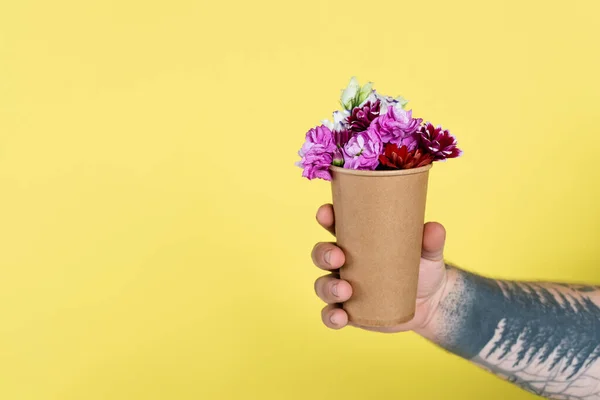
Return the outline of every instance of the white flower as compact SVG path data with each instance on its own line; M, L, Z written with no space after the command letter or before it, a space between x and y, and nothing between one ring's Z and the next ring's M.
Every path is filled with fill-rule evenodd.
M362 87L359 84L356 78L352 77L347 87L342 92L340 101L343 108L347 111L351 111L354 107L359 107L365 104L373 93L373 89L372 88L373 84L371 81Z
M398 110L404 109L408 101L404 97L400 96L393 98L390 96L384 96L377 93L373 90L373 94L376 99L380 100L381 103L380 108L380 115L385 114L389 106L393 106Z
M347 110L339 110L333 112L333 122L326 119L320 122L333 132L338 132L346 129L347 125L347 119L350 114Z
M336 111L333 113L334 125L334 130L338 131L341 130L346 127L348 117L349 117L350 113L346 110L342 110L340 111Z
M357 106L360 107L364 105L368 100L370 96L374 91L372 88L373 84L372 82L368 82L367 84L360 89L357 100Z
M347 87L342 92L341 99L341 103L343 107L347 110L351 110L355 98L360 91L360 86L356 78L357 77L352 77Z
M372 103L370 104L376 103L374 102L381 98L380 97L377 93L376 90L372 90L372 91L369 95L365 102L365 104L367 100L368 101Z

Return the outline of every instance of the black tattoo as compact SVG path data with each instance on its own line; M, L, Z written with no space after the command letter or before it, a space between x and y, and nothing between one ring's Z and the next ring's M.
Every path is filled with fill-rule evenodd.
M448 295L440 305L446 324L446 330L443 334L444 347L450 351L464 358L470 359L476 356L491 339L504 311L505 306L501 289L494 281L470 274L463 273L455 285L459 286Z
M497 281L461 272L454 289L440 305L444 328L440 340L446 349L462 357L470 359L515 384L533 393L558 399L600 399L600 372L591 373L590 368L600 356L600 308L587 296L599 288L583 285L559 285L570 289L565 291L552 286L526 282Z
M597 359L600 340L594 333L600 333L600 310L587 296L580 299L557 291L553 294L546 288L507 282L502 284L505 290L506 301L516 305L523 305L505 317L505 326L500 339L496 341L488 356L497 351L502 351L500 358L504 358L516 343L518 338L523 341L515 366L526 360L528 362L540 354L540 362L545 362L556 351L549 368L551 371L561 360L565 359L563 372L573 365L572 371L568 378L574 377L584 365L588 365Z

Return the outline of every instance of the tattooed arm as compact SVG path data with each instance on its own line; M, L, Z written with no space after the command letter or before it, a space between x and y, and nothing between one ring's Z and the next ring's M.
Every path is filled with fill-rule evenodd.
M600 310L600 289L590 286L528 282L514 282L489 279L448 266L446 284L431 320L417 332L453 353L470 360L485 369L535 394L552 399L600 399Z

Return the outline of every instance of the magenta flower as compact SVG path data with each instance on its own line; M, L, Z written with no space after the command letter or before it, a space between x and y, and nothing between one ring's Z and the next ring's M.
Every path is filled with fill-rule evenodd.
M426 125L421 127L419 131L419 139L421 147L433 155L435 161L443 160L460 156L463 152L457 146L456 138L447 130L443 130L441 126L435 127L429 122Z
M387 112L372 121L371 128L377 131L381 137L383 143L391 143L395 144L399 147L406 146L410 152L417 147L418 141L418 136L416 134L423 119L412 118L412 110L407 111L403 109L394 107L388 107Z
M322 145L326 149L332 152L335 150L335 146L333 134L331 130L325 125L321 125L317 127L310 129L306 134L305 138L307 143L312 143Z
M337 149L334 140L333 134L329 128L323 125L311 129L306 133L305 142L298 153L302 159L295 164L303 169L302 176L310 179L319 178L327 180L331 180L331 176L329 168L333 161L333 154Z
M304 169L302 175L310 180L317 178L323 179L329 181L332 179L329 168L333 161L333 153L323 146L324 145L307 142L298 153L303 158L296 164Z
M360 170L375 170L378 165L379 161L378 159L383 149L383 144L379 135L376 131L371 129L357 134L350 139L344 148L344 160L345 158L344 168Z

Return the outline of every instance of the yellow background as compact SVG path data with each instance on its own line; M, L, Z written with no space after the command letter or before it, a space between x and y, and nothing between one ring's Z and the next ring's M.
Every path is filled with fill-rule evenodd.
M0 399L312 399L528 399L532 397L411 334L381 335L354 330L329 331L320 324L320 304L311 285L320 272L311 266L310 251L315 241L331 239L313 220L318 205L330 201L329 183L302 179L294 163L305 132L336 109L339 93L353 74L387 94L405 96L416 114L452 130L465 152L463 158L433 167L426 218L443 222L448 230L447 257L466 269L497 277L598 282L598 177L600 81L598 2L592 1L318 1L64 1L1 0L0 11Z

